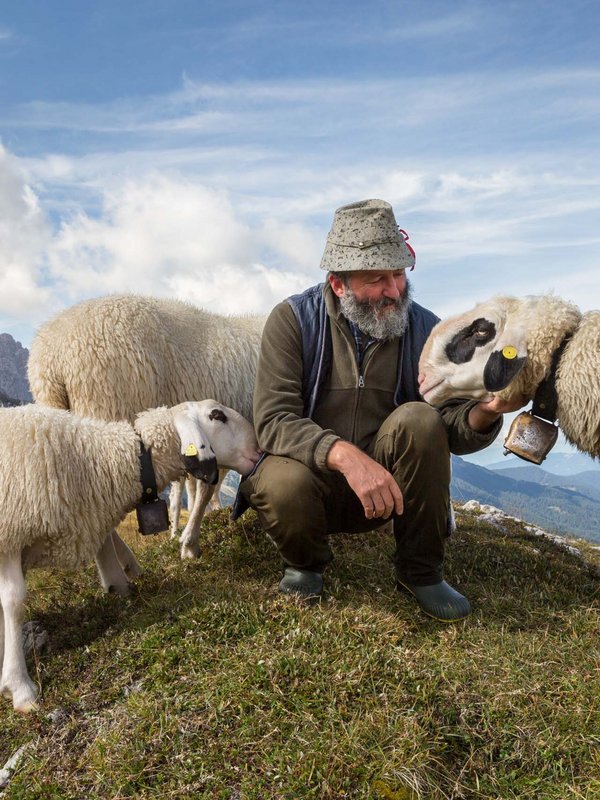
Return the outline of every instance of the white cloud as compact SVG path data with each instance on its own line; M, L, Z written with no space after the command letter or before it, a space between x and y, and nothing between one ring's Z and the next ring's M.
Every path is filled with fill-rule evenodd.
M0 314L6 317L12 317L27 313L48 301L50 292L43 285L43 262L45 250L50 237L49 225L28 182L17 161L0 144Z
M413 22L407 17L402 27L390 29L384 33L386 38L410 40L411 39L442 38L462 33L469 33L481 27L485 20L483 9L472 6L468 6L452 13L443 15L435 16L423 21Z
M225 193L181 180L154 175L138 181L129 181L105 197L102 213L97 219L81 213L62 225L49 251L48 258L52 277L65 299L72 303L81 297L116 292L135 292L178 297L222 313L267 311L279 300L306 283L298 269L286 272L261 263L263 250L271 250L274 260L297 267L302 258L290 259L290 234L303 246L310 245L310 238L300 228L284 230L274 223L255 232L241 219Z

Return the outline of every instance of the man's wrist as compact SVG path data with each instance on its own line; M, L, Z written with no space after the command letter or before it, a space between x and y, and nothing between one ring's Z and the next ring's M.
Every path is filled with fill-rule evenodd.
M486 407L484 403L478 403L470 409L468 416L468 424L473 430L479 433L485 433L489 432L503 415Z
M340 471L349 449L355 447L352 444L340 438L338 438L329 449L326 458L326 465L329 470L334 471Z

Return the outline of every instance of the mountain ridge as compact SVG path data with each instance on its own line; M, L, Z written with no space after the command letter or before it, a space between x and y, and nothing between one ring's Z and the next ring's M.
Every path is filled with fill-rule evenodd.
M31 402L32 398L27 377L27 366L29 350L7 333L0 333L0 394L4 395L9 402L4 402L4 398L0 398L0 404L5 405L16 405Z
M570 485L561 485L561 478L556 475L557 483L552 482L552 476L534 465L531 469L540 469L540 478L551 482L546 484L538 480L524 480L505 475L506 470L494 470L479 466L453 455L453 470L451 486L451 498L463 503L472 500L495 506L510 514L549 530L568 535L579 536L591 541L600 541L600 487L597 491L578 484L572 476L563 478ZM535 473L530 472L528 467L523 467L528 472L521 473L531 478Z

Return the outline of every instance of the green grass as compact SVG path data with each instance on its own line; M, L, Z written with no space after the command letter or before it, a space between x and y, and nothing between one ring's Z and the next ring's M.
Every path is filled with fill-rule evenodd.
M31 573L28 616L41 621L51 637L49 649L29 665L44 689L40 711L28 717L18 716L4 698L0 706L0 767L24 742L31 745L3 795L7 798L210 798L217 800L273 800L359 798L378 800L434 800L445 798L530 798L556 800L600 798L599 577L551 543L527 534L517 525L506 535L465 513L448 548L447 578L470 596L475 613L464 623L445 627L420 615L413 601L393 590L391 562L392 537L382 533L334 539L336 560L327 573L327 601L313 607L278 596L279 560L250 512L241 523L231 524L226 511L207 518L202 557L196 562L180 562L176 544L163 537L142 539L126 523L121 531L137 552L145 572L131 600L102 595L93 568L79 573ZM46 716L58 708L64 713L55 723ZM586 555L598 564L598 551L589 547Z

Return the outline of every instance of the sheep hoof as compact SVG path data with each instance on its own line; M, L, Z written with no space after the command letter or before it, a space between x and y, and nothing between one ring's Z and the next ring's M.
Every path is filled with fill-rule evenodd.
M12 693L13 702L13 706L15 710L21 713L29 713L38 709L39 705L36 701L38 694L38 686L29 679L25 684L16 691Z
M107 592L110 594L117 594L120 596L125 598L130 596L130 586L127 584L113 584L108 587Z
M199 545L182 545L181 550L181 559L195 559L199 558L200 554L200 549Z
M16 711L20 713L27 714L31 713L39 709L39 704L34 700L29 701L25 702L19 704L13 703L13 706Z

